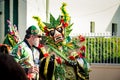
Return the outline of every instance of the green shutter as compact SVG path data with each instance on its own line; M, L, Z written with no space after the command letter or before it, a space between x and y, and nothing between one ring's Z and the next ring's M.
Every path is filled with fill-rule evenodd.
M13 24L15 24L18 28L18 0L13 0Z
M8 25L7 20L11 19L10 18L10 0L5 0L4 9L5 15L4 16L5 22L4 20L5 26L5 30L4 28L5 32L4 30L5 34L5 36L8 32Z

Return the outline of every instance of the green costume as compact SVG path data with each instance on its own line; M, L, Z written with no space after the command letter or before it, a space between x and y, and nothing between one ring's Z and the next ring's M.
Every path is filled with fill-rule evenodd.
M35 63L38 64L39 62L39 56L40 54L38 50L34 47L31 49L29 45L25 39L24 41L20 43L16 46L14 47L12 51L12 55L17 62L20 63L23 68L29 68L35 64ZM33 58L33 56L34 56L34 57ZM35 61L35 62L34 63L34 61Z
M50 23L42 22L40 18L37 16L33 16L34 19L37 20L39 28L40 28L43 33L44 34L45 34L44 38L43 38L45 42L44 43L45 47L44 45L41 49L42 51L43 47L47 50L45 52L43 49L43 53L44 57L41 59L40 74L43 80L88 80L89 78L89 65L85 57L85 48L84 41L85 43L85 38L82 36L81 35L74 38L71 38L69 35L72 30L71 28L73 24L70 24L70 17L68 13L67 13L65 9L66 5L64 2L61 8L62 14L56 19L54 18L52 14L50 14Z

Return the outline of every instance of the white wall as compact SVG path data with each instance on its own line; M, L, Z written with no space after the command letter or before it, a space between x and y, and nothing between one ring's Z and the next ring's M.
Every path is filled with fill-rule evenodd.
M96 33L111 32L111 26L113 22L118 24L118 34L120 34L120 8L119 3L120 5L120 0L90 0L92 1L84 0L49 0L49 6L48 13L52 13L54 17L58 18L57 17L61 14L60 8L63 2L67 3L67 7L66 8L68 12L71 17L71 22L75 24L72 26L73 30L71 33L71 35L77 35L81 33L86 33L90 32L90 21L95 21L95 31ZM46 21L46 0L19 0L18 3L18 9L19 7L18 15L19 23L18 21L19 31L20 36L23 40L24 37L26 28L27 28L31 25L36 25L37 27L37 22L31 17L35 16L39 16L42 20L42 21ZM0 39L0 43L4 37L4 32L1 31L4 31L4 3L3 2L5 1L1 1L0 4L0 10L2 10L2 15L0 15L0 26L3 26L3 27L0 27L0 37L2 37L2 39ZM14 10L10 9L10 20L12 20L12 11ZM12 9L13 0L11 0L10 2L10 6Z
M19 3L18 6L18 11L19 9L18 14L18 20L19 22L18 21L19 30L19 34L21 39L23 39L25 35L25 31L27 26L27 1L25 0L19 0L18 3Z
M4 1L1 1L0 4L0 12L2 12L2 14L0 14L0 43L3 43L4 37Z
M10 20L12 24L13 22L13 0L10 0Z
M46 2L45 1L47 0L27 0L27 27L31 26L32 25L36 25L37 27L37 22L31 17L35 16L39 16L44 22L46 19L46 4L45 6Z
M45 15L46 17L46 12L45 14L46 10L46 7L45 2L46 4L45 0L19 0L18 4L19 2L18 7L19 5L18 9L19 7L18 11L19 9L18 17L19 21L18 19L19 23L18 21L19 30L20 38L23 39L25 35L25 32L28 27L32 25L36 25L37 27L37 22L31 17L36 16L42 17L41 18L44 22L46 19Z
M120 2L120 0L90 0L92 1L84 0L50 0L50 6L49 13L51 13L55 16L59 16L57 15L61 14L60 9L60 7L62 3L63 2L67 3L67 7L66 7L69 14L70 14L72 21L70 21L74 23L73 28L72 34L75 35L79 34L80 33L86 33L90 32L90 21L95 21L95 32L97 33L110 32L112 31L106 28L109 28L107 27L112 28L108 26L112 26L109 24L112 23L112 20L115 13L119 6ZM120 17L120 15L116 15L118 16L116 17L114 21L119 25L118 21L116 22L115 20L118 20L118 17ZM119 10L120 12L120 9Z
M117 36L120 36L120 5L119 5L113 17L112 18L111 22L108 27L107 30L112 29L110 27L112 26L109 26L113 24L111 23L117 23L117 28L118 26L117 30L118 34L117 32Z
M120 15L118 15L120 12L119 3L120 5L120 0L90 0L92 1L84 0L48 0L49 2L49 7L48 11L49 15L51 12L56 19L61 13L60 8L63 2L67 3L67 7L66 8L68 12L71 17L71 22L74 23L73 28L72 26L73 30L71 33L71 35L77 35L83 33L89 33L90 31L90 22L93 21L95 22L95 33L102 33L106 32L110 33L111 31L111 26L113 22L118 24L118 31L120 34L120 28L119 30L120 25L119 18L120 20ZM42 20L42 21L46 21L46 0L18 0L22 3L18 3L22 5L19 7L22 12L20 12L19 21L20 19L19 25L25 24L24 25L24 26L29 27L31 25L36 25L37 27L37 22L31 17L35 16L39 16ZM24 6L25 2L27 7L25 9ZM26 20L23 20L24 16ZM22 25L20 28L23 29ZM114 15L118 14L117 15L117 16ZM21 34L23 32L22 30Z

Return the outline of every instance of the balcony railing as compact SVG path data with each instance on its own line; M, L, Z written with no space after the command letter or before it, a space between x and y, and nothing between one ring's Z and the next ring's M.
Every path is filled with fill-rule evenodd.
M104 34L100 34L96 35L97 34L93 35L92 33L92 36L90 35L85 36L86 40L86 57L90 63L100 63L115 64L120 64L120 37L116 36L112 36Z
M97 34L93 33L91 34L87 33L89 34L81 34L84 35L86 39L86 44L85 42L86 48L86 56L87 60L91 63L100 63L104 64L102 63L109 64L120 64L120 37L118 36L111 36L111 34L109 33L95 33Z

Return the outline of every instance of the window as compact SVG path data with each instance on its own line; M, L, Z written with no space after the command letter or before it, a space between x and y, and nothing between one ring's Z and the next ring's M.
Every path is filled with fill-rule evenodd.
M117 34L117 24L116 23L112 23L112 36L116 36Z
M95 32L95 22L91 21L90 24L90 32L93 33Z

